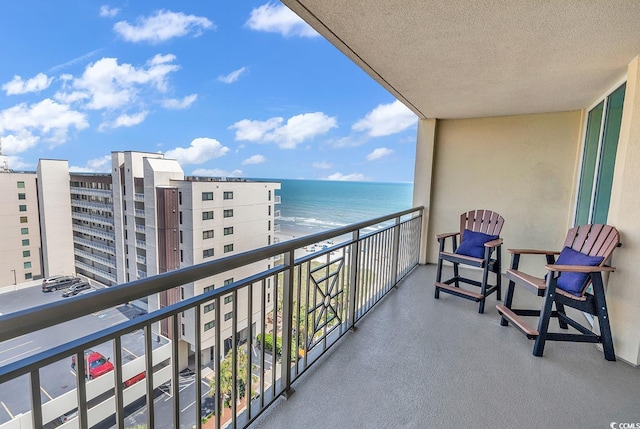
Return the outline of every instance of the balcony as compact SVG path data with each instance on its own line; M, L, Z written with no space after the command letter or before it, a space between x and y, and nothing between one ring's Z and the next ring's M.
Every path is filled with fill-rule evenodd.
M87 247L107 253L115 256L116 252L115 251L115 247L106 245L101 243L102 242L97 242L89 240L74 236L73 239L74 243L78 244L82 246Z
M97 262L107 267L114 269L116 268L116 261L93 254L76 248L74 251L75 255L92 261Z
M280 210L276 210L274 213L274 219L279 219L281 216L281 212Z
M115 234L110 232L104 231L99 229L91 228L80 225L73 224L72 227L73 231L86 234L92 236L98 237L114 241L115 239Z
M79 207L96 210L100 211L113 212L113 205L96 201L91 201L75 199L71 199L71 206Z
M116 275L94 266L76 260L75 263L76 268L78 268L108 280L112 282L116 282L117 280Z
M0 318L0 342L8 341L87 316L103 321L105 329L94 328L88 336L74 337L72 333L27 354L10 354L0 364L0 396L9 384L22 380L23 389L13 392L25 398L0 425L1 429L17 427L45 427L75 406L79 411L68 424L84 428L93 426L110 417L117 427L124 427L124 419L152 427L202 427L202 417L214 421L215 426L246 427L282 395L290 393L292 384L343 337L352 337L350 328L362 318L417 265L423 209L417 208L361 223L224 258L69 299L6 314ZM123 323L113 323L104 315L111 309L127 307L126 303L256 262L266 260L276 255L282 255L283 264L207 292L132 318ZM153 343L167 332L178 333L191 314L195 323L191 328L204 326L200 319L201 313L211 311L217 323L213 328L195 329L195 354L183 361L184 340L175 338L170 342L171 358L160 362L152 357ZM107 350L116 369L111 375L87 381L84 376L84 350L97 347ZM64 379L64 398L47 393L48 399L29 401L29 397L55 390L43 384L58 382L49 376L56 367L68 377L68 358L73 355L79 364L71 388ZM135 332L142 335L142 352L135 353L137 365L135 372L123 355L132 349L123 343ZM349 233L353 239L308 255L303 249L312 243L329 240ZM222 369L232 360L232 378L243 385L225 392ZM181 369L190 368L194 379L204 381L190 384L192 397L184 390ZM143 371L146 381L130 387L123 382L137 371ZM206 362L211 345L221 351L231 348L225 357ZM270 342L248 334L250 325L258 333L270 333L278 340ZM144 398L163 396L154 407L146 408ZM388 223L392 224L367 235L363 231L370 226ZM231 358L234 352L247 358L246 365ZM211 404L210 397L226 399ZM85 264L79 263L78 268L93 269ZM289 303L283 307L272 305L279 302ZM253 393L248 401L242 392ZM167 371L172 379L164 383ZM291 360L282 356L298 356Z
M145 233L145 225L139 224L135 224L135 228L134 226L135 232L144 233Z
M135 193L134 196L134 201L144 202L144 193Z
M141 255L136 255L136 262L141 264L145 264L146 266L146 257Z
M281 204L281 197L280 195L276 195L274 198L274 204Z
M109 218L101 216L92 215L86 214L82 212L77 212L73 211L72 214L72 218L88 222L96 223L102 225L113 226L114 222L113 218Z
M70 190L72 194L84 195L102 198L112 198L112 192L113 191L109 190L90 188L70 186Z
M135 209L134 212L134 214L136 217L145 218L145 210L137 209Z
M136 240L136 247L140 248L141 249L146 249L146 241L138 240Z

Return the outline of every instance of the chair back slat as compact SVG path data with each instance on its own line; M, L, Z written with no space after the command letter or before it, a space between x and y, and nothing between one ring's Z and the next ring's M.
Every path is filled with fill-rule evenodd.
M579 252L593 256L603 256L604 258L602 265L606 264L614 249L618 246L620 239L619 233L616 228L609 225L595 224L587 224L571 228L568 233L565 242L565 246L569 247Z
M504 223L504 218L497 213L489 210L480 209L478 210L473 210L462 214L460 218L460 225L461 239L463 238L464 230L467 229L476 232L480 232L491 235L499 235Z

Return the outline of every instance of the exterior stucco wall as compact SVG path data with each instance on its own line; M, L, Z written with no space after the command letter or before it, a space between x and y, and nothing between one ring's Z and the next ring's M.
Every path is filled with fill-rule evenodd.
M620 230L622 247L616 250L613 257L612 265L618 270L610 275L607 290L607 301L610 318L615 351L617 356L635 365L640 365L640 279L640 229L637 222L640 217L640 174L637 169L640 164L640 57L636 57L630 64L628 70L624 107L617 153L608 222Z
M577 111L531 115L454 120L439 120L437 124L432 190L427 239L427 261L433 263L437 262L437 245L435 234L459 230L459 214L474 209L487 209L499 212L506 220L501 235L504 239L503 254L503 270L508 267L510 257L506 248L559 249L572 221L576 179L576 169L582 125L582 113ZM521 267L543 274L543 261L522 259Z

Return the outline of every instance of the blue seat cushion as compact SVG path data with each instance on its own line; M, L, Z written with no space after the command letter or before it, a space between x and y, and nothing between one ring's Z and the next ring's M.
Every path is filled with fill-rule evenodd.
M564 247L555 263L557 265L599 266L605 258L602 256L591 256L577 251L568 247ZM581 296L584 289L589 279L589 273L562 272L557 281L557 287L576 296Z
M463 238L460 245L454 253L478 258L484 258L484 244L500 237L497 235L490 235L465 229L463 234Z

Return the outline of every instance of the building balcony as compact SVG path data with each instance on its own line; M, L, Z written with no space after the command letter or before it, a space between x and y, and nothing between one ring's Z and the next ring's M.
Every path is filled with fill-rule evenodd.
M100 211L113 212L113 206L110 204L94 201L90 201L75 199L71 199L71 205L75 207L79 207L91 209Z
M113 226L114 222L113 218L109 218L101 216L91 215L86 214L82 212L77 212L73 211L72 214L72 218L88 222L96 223L102 225Z
M90 188L70 186L70 190L72 194L84 195L89 196L104 198L112 198L112 192L113 191L109 190Z
M274 198L274 204L281 204L281 197L280 195L276 195Z
M76 268L83 270L107 280L115 283L117 280L116 274L108 272L104 270L89 264L77 260L73 263L75 263Z
M136 262L140 263L141 264L146 264L146 256L136 255Z
M136 217L145 218L145 210L137 209L135 209L134 212L134 214Z
M147 277L147 273L145 271L141 270L137 270L137 278L139 279L143 279Z
M246 427L283 394L290 393L292 384L333 346L352 336L350 329L417 267L423 209L417 208L385 217L294 240L147 278L141 270L135 282L3 315L0 319L0 342L10 341L61 327L66 335L48 335L55 340L36 350L4 356L0 366L0 400L5 404L3 392L11 392L11 414L0 416L0 427L46 427L71 410L79 409L69 417L71 426L88 427L103 424L121 427L135 423L152 427L203 427L203 419L213 420L215 427ZM166 291L171 294L181 285L285 254L282 264L194 297L167 303L116 324L106 312L123 313L130 303ZM244 392L252 392L249 401L236 390L225 392L219 369L226 364L222 354L227 350L248 356L246 367L232 366L236 380L246 380ZM84 350L96 348L110 358L116 370L93 380L84 377ZM187 328L195 334L195 351L184 357L185 342L169 334L182 332L180 325L191 320L201 329ZM312 243L329 240L350 233L353 239L311 255L303 249ZM65 328L70 321L81 326L83 316L92 319L91 332L86 336L76 336ZM168 336L170 341L170 352L157 361L153 344ZM142 350L134 351L126 343L133 333L140 333ZM365 235L364 228L394 219L395 224ZM210 312L219 324L209 326L200 320L201 313ZM32 396L40 397L41 390L49 392L46 402L28 400ZM78 261L77 268L105 275L94 268ZM165 398L148 409L144 398ZM192 382L186 384L182 370L190 367ZM210 398L230 398L235 396L239 401L219 401L212 405ZM271 333L279 341L266 342L262 333ZM69 374L70 356L75 356L76 370ZM210 359L211 346L221 355ZM148 381L129 385L131 378ZM290 303L274 309L274 302ZM291 360L281 356L299 356Z
M145 233L145 226L140 224L135 224L135 232L144 233Z
M115 247L106 245L101 243L102 242L97 242L89 240L74 236L73 239L74 243L82 246L87 247L107 253L115 256Z
M137 201L144 202L144 194L142 193L135 193L134 196L134 201Z
M146 242L141 240L136 240L135 242L137 247L141 249L146 249Z
M281 231L281 225L279 224L274 224L273 229L274 233L275 231L276 233Z
M281 216L281 211L279 210L275 210L274 213L274 219L279 219Z
M98 237L114 241L115 239L115 234L110 232L105 231L80 225L73 224L72 229L77 232L86 234L92 236Z
M107 267L114 269L116 268L116 261L93 254L76 248L74 251L75 255L92 261L97 262Z

